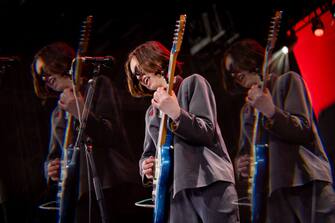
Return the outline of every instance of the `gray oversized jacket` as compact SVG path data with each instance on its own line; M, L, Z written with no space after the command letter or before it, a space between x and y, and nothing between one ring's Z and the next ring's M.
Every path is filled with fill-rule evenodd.
M324 150L315 124L313 118L312 106L309 97L308 92L302 79L297 73L289 72L279 76L272 75L270 82L270 89L274 103L276 107L274 116L270 119L264 119L261 126L268 133L269 157L269 193L281 188L303 185L311 181L316 180L332 182L330 166ZM241 142L243 144L241 153L248 153L249 148L251 123L250 120L251 110L249 106L245 106L242 110L244 121Z
M211 88L206 79L196 73L183 80L179 88L175 90L181 110L181 115L179 121L178 126L171 131L174 133L174 142L173 187L173 197L180 191L187 188L196 188L206 186L217 181L222 181L234 183L234 175L233 166L228 154L217 120L217 115L215 98ZM142 161L150 156L155 156L156 146L158 138L159 124L160 124L159 111L151 106L147 109L146 116L146 128L144 146L144 150L140 162L140 173L142 173L141 166ZM146 183L147 179L142 175L143 182Z
M119 117L116 112L118 107L116 97L112 83L108 77L100 75L97 80L96 91L92 103L92 108L88 117L85 135L90 136L93 144L93 150L92 154L101 183L103 189L107 189L128 182L135 183L138 181L136 171L136 161L131 161L128 148L119 125L117 121ZM51 121L51 133L49 149L48 160L52 160L61 157L62 148L66 126L65 113L57 106L52 114ZM88 182L85 152L81 150L80 157L79 197L88 191ZM77 132L73 135L77 136Z

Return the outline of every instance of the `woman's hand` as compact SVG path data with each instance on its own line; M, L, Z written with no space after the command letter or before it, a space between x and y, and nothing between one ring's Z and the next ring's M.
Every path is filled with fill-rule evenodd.
M256 85L253 85L249 90L247 95L246 100L249 103L260 112L268 118L270 118L274 115L275 111L275 105L274 105L270 91L266 88L264 91Z
M76 118L78 119L79 115L77 108L76 101L74 96L73 89L69 88L66 88L61 94L58 103L61 109L62 109L68 112ZM79 101L80 114L82 113L84 102L84 100L80 93L77 93L77 97Z
M159 109L173 120L175 120L180 116L181 110L180 112L180 107L178 101L174 92L172 92L172 95L169 95L165 89L166 88L160 87L154 92L152 100L151 99L152 104L154 107Z
M55 158L57 159L51 160L48 164L48 175L53 181L57 181L59 180L60 170L60 162L59 158Z
M237 175L237 176L245 178L249 177L250 173L250 156L246 154L241 156L240 156L235 160L235 164Z
M148 179L152 179L153 178L155 162L155 158L152 156L148 157L150 158L145 159L142 163L142 172Z

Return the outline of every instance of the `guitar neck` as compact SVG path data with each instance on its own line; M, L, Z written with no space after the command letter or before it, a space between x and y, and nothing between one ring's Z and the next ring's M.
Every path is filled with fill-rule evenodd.
M174 83L174 74L176 63L176 61L177 55L171 53L170 58L169 66L168 71L169 80L168 81L167 91L169 95L172 95ZM158 142L157 144L158 148L161 148L165 143L166 136L167 132L167 120L168 118L166 114L162 112L161 113L161 117L159 133Z
M73 128L74 130L73 124L73 120L74 120L72 115L70 113L66 112L67 120L67 125L65 133L64 143L63 144L63 148L66 149L70 146L71 143L73 143Z
M160 123L159 135L158 140L157 147L160 148L165 144L165 141L167 133L167 118L168 118L166 114L164 113L162 113L162 115Z
M261 88L263 92L265 91L267 84L268 79L269 81L269 62L272 56L272 52L277 38L277 36L279 29L280 20L282 15L282 11L276 11L274 16L273 19L272 25L270 28L268 39L264 54L264 58L262 66L262 75L263 79ZM250 173L248 183L249 183L249 187L248 189L249 195L253 196L252 191L252 186L254 186L254 182L255 176L258 173L255 173L255 164L257 163L256 146L258 135L258 131L260 112L256 109L254 109L254 119L252 131L250 155L251 162L250 169Z
M173 95L172 94L174 83L175 74L175 70L177 59L177 57L178 53L171 53L170 58L169 66L168 71L168 78L169 76L167 91L169 95Z
M263 80L262 83L261 88L263 92L265 91L267 84L268 79L269 81L269 62L271 59L272 51L270 47L265 48L264 59L262 67L262 76Z
M75 95L77 91L82 85L80 76L82 68L82 63L80 59L80 57L86 54L87 52L88 47L88 43L92 26L93 18L93 16L87 16L85 21L83 23L81 36L78 48L76 54L76 60L73 60L72 63L75 62L75 65L73 70L71 66L72 72L72 76L73 92ZM70 113L66 112L67 117L68 117L66 130L65 131L65 136L63 144L63 149L67 149L69 147L70 143L73 143L73 117ZM79 120L80 122L80 115L81 117L80 111L78 111Z
M153 194L154 208L154 217L153 222L158 223L165 222L166 214L166 205L169 198L168 194L169 194L168 186L170 177L172 170L173 162L171 152L171 147L173 138L172 133L168 130L167 125L167 115L161 112L161 119L157 145L156 146L155 168L154 175L152 196ZM175 31L173 44L172 48L170 52L170 56L168 70L168 81L167 92L170 96L173 94L174 78L174 74L177 61L176 59L180 48L185 27L186 15L181 15L180 19L177 23Z

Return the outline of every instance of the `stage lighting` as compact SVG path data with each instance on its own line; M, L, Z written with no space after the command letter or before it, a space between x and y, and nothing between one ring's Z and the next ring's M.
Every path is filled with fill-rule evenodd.
M284 54L288 54L289 50L287 46L283 46L281 50L282 53Z
M322 22L319 17L315 16L317 17L312 18L311 22L312 24L312 30L315 36L320 37L324 35L324 26Z

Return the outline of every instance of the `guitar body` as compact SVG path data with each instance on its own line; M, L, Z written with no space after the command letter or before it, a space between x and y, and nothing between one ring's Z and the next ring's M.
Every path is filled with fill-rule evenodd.
M248 191L251 195L251 222L256 223L265 222L265 211L267 194L268 168L268 158L267 137L266 132L259 132L258 125L259 125L260 113L257 109L254 109L254 114L255 116L252 134L250 157L254 162L250 169L249 187L249 191ZM276 11L273 19L272 24L270 31L269 36L264 55L264 59L262 69L262 79L263 81L261 87L262 91L264 92L266 88L266 84L269 79L269 62L271 58L273 49L275 44L280 22L282 15L282 11ZM257 143L258 133L260 133L259 141Z
M167 115L162 112L160 122L158 139L156 147L155 166L154 176L153 183L153 187L154 215L154 223L161 223L166 222L166 208L167 204L170 199L169 194L170 177L172 172L172 167L173 163L172 158L172 147L173 135L171 131L167 128L168 123L168 119ZM168 80L167 93L171 95L173 91L174 75L175 68L177 60L176 59L181 46L181 44L185 28L186 15L181 15L179 21L177 21L176 27L177 27L174 39L172 48L170 54L170 58L168 70Z
M252 189L252 195L253 193L252 200L252 212L251 210L252 217L251 215L252 222L265 222L265 213L267 190L267 184L268 162L268 146L263 144L257 144L255 147L255 153L254 170L253 181L254 183Z
M154 223L161 223L166 222L165 210L169 200L169 182L171 177L173 166L173 157L172 150L171 146L172 146L173 135L171 131L167 130L167 135L165 144L162 146L161 153L161 158L160 173L161 173L157 182L158 182L156 186L156 196L154 214Z
M76 204L78 199L79 187L79 149L76 144L73 149L72 147L75 137L73 136L74 130L74 120L73 116L69 113L67 113L67 126L65 130L65 134L62 153L62 160L61 167L60 180L58 186L57 203L59 204L58 219L57 223L73 223L75 218ZM92 22L93 16L88 16L84 22L83 25L82 35L77 52L76 58L78 58L86 53ZM81 71L81 62L77 59L72 61L72 65L70 73L72 73L73 92L76 92L82 85L80 77ZM75 68L73 68L75 64Z
M59 214L57 222L60 223L74 223L76 204L79 191L79 164L78 166L79 158L79 150L75 150L69 147L65 152L67 153L68 161L65 168L66 177L63 181L59 183L59 187L58 191L62 191L61 192L58 197L61 198L57 200L59 210Z

